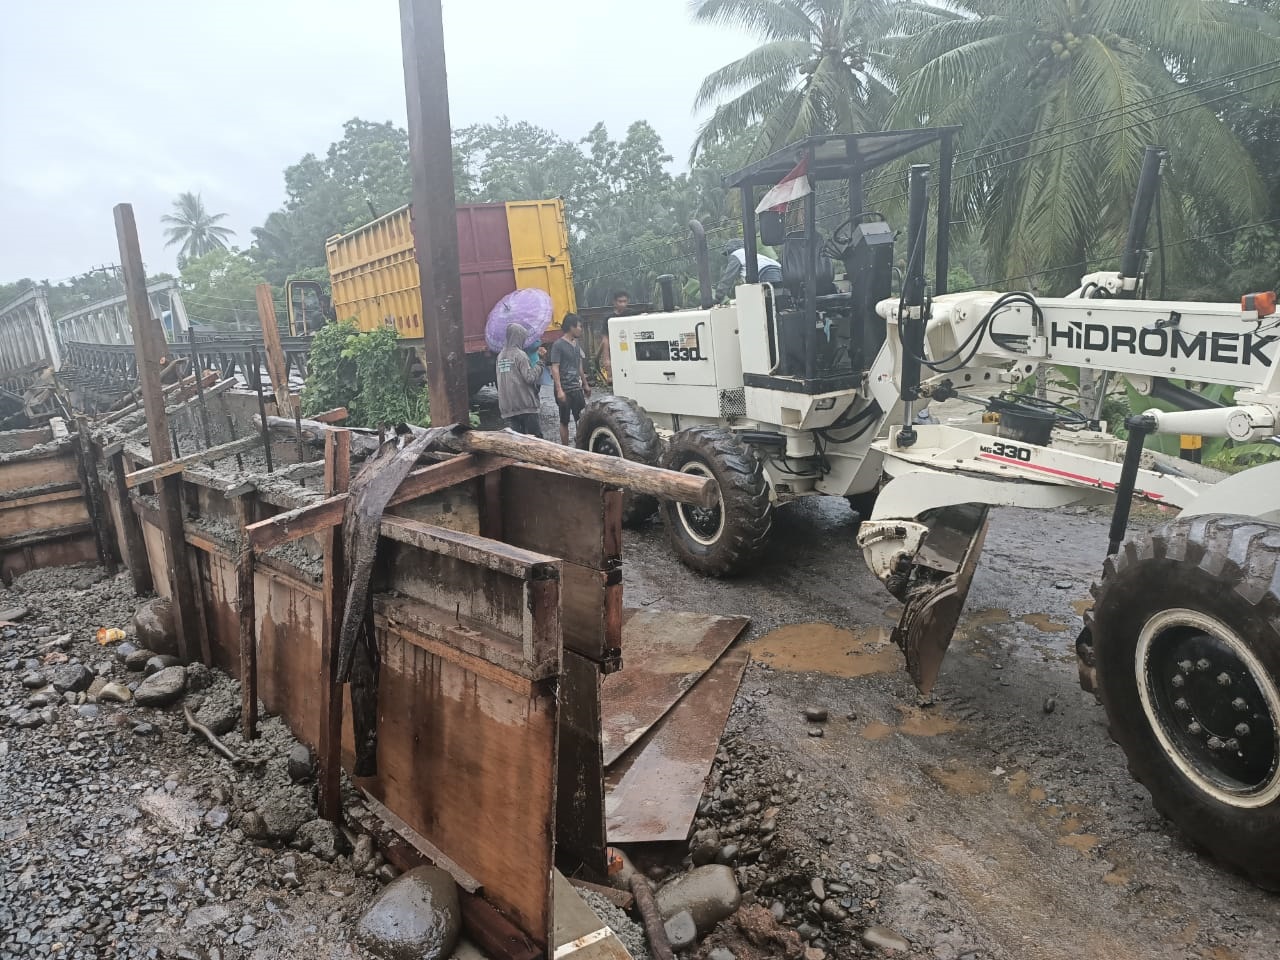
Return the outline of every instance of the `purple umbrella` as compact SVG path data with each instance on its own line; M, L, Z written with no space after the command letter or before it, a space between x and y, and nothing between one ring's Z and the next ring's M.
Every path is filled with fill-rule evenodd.
M506 345L506 330L511 323L519 323L530 332L524 348L529 349L539 342L551 323L553 314L552 297L545 291L534 287L515 291L502 298L489 313L485 328L486 343L493 352L500 352Z

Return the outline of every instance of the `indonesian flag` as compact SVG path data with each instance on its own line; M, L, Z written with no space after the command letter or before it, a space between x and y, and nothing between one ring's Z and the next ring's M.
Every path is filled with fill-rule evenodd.
M804 197L812 192L811 182L807 176L807 155L776 185L768 191L755 210L757 214L769 209L778 212L784 212L788 204Z

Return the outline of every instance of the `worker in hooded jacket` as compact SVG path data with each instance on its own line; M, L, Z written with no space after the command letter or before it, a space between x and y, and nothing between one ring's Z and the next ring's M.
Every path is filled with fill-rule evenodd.
M540 408L540 382L545 369L546 348L539 345L536 364L531 362L524 345L529 335L528 330L519 323L511 323L506 330L506 347L497 355L496 376L500 414L512 431L541 437Z

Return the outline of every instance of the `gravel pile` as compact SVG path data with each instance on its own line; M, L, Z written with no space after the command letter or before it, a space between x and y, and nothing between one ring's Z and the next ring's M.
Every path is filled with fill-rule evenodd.
M353 865L349 838L315 817L312 784L290 781L287 758L297 745L279 718L263 719L258 739L245 744L236 728L219 738L244 761L234 765L185 728L183 704L204 724L223 730L239 721L240 686L225 675L198 666L187 669L185 698L162 710L136 706L129 697L144 677L93 638L98 626L127 627L136 604L127 574L108 580L95 566L34 571L0 593L0 609L26 607L27 614L0 633L0 960L37 957L227 960L292 956L354 960L364 954L351 944L350 929L371 895L395 872L370 851L367 838L353 838L364 859ZM123 704L104 693L109 683ZM93 676L84 687L81 667Z

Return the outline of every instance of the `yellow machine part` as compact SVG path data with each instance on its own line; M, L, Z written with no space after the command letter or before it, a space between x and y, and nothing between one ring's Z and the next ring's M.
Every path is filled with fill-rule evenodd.
M326 259L332 283L332 304L338 320L354 318L362 332L393 323L400 336L414 338L423 337L418 271L415 258L409 205L405 205L347 234L330 237L326 242Z

